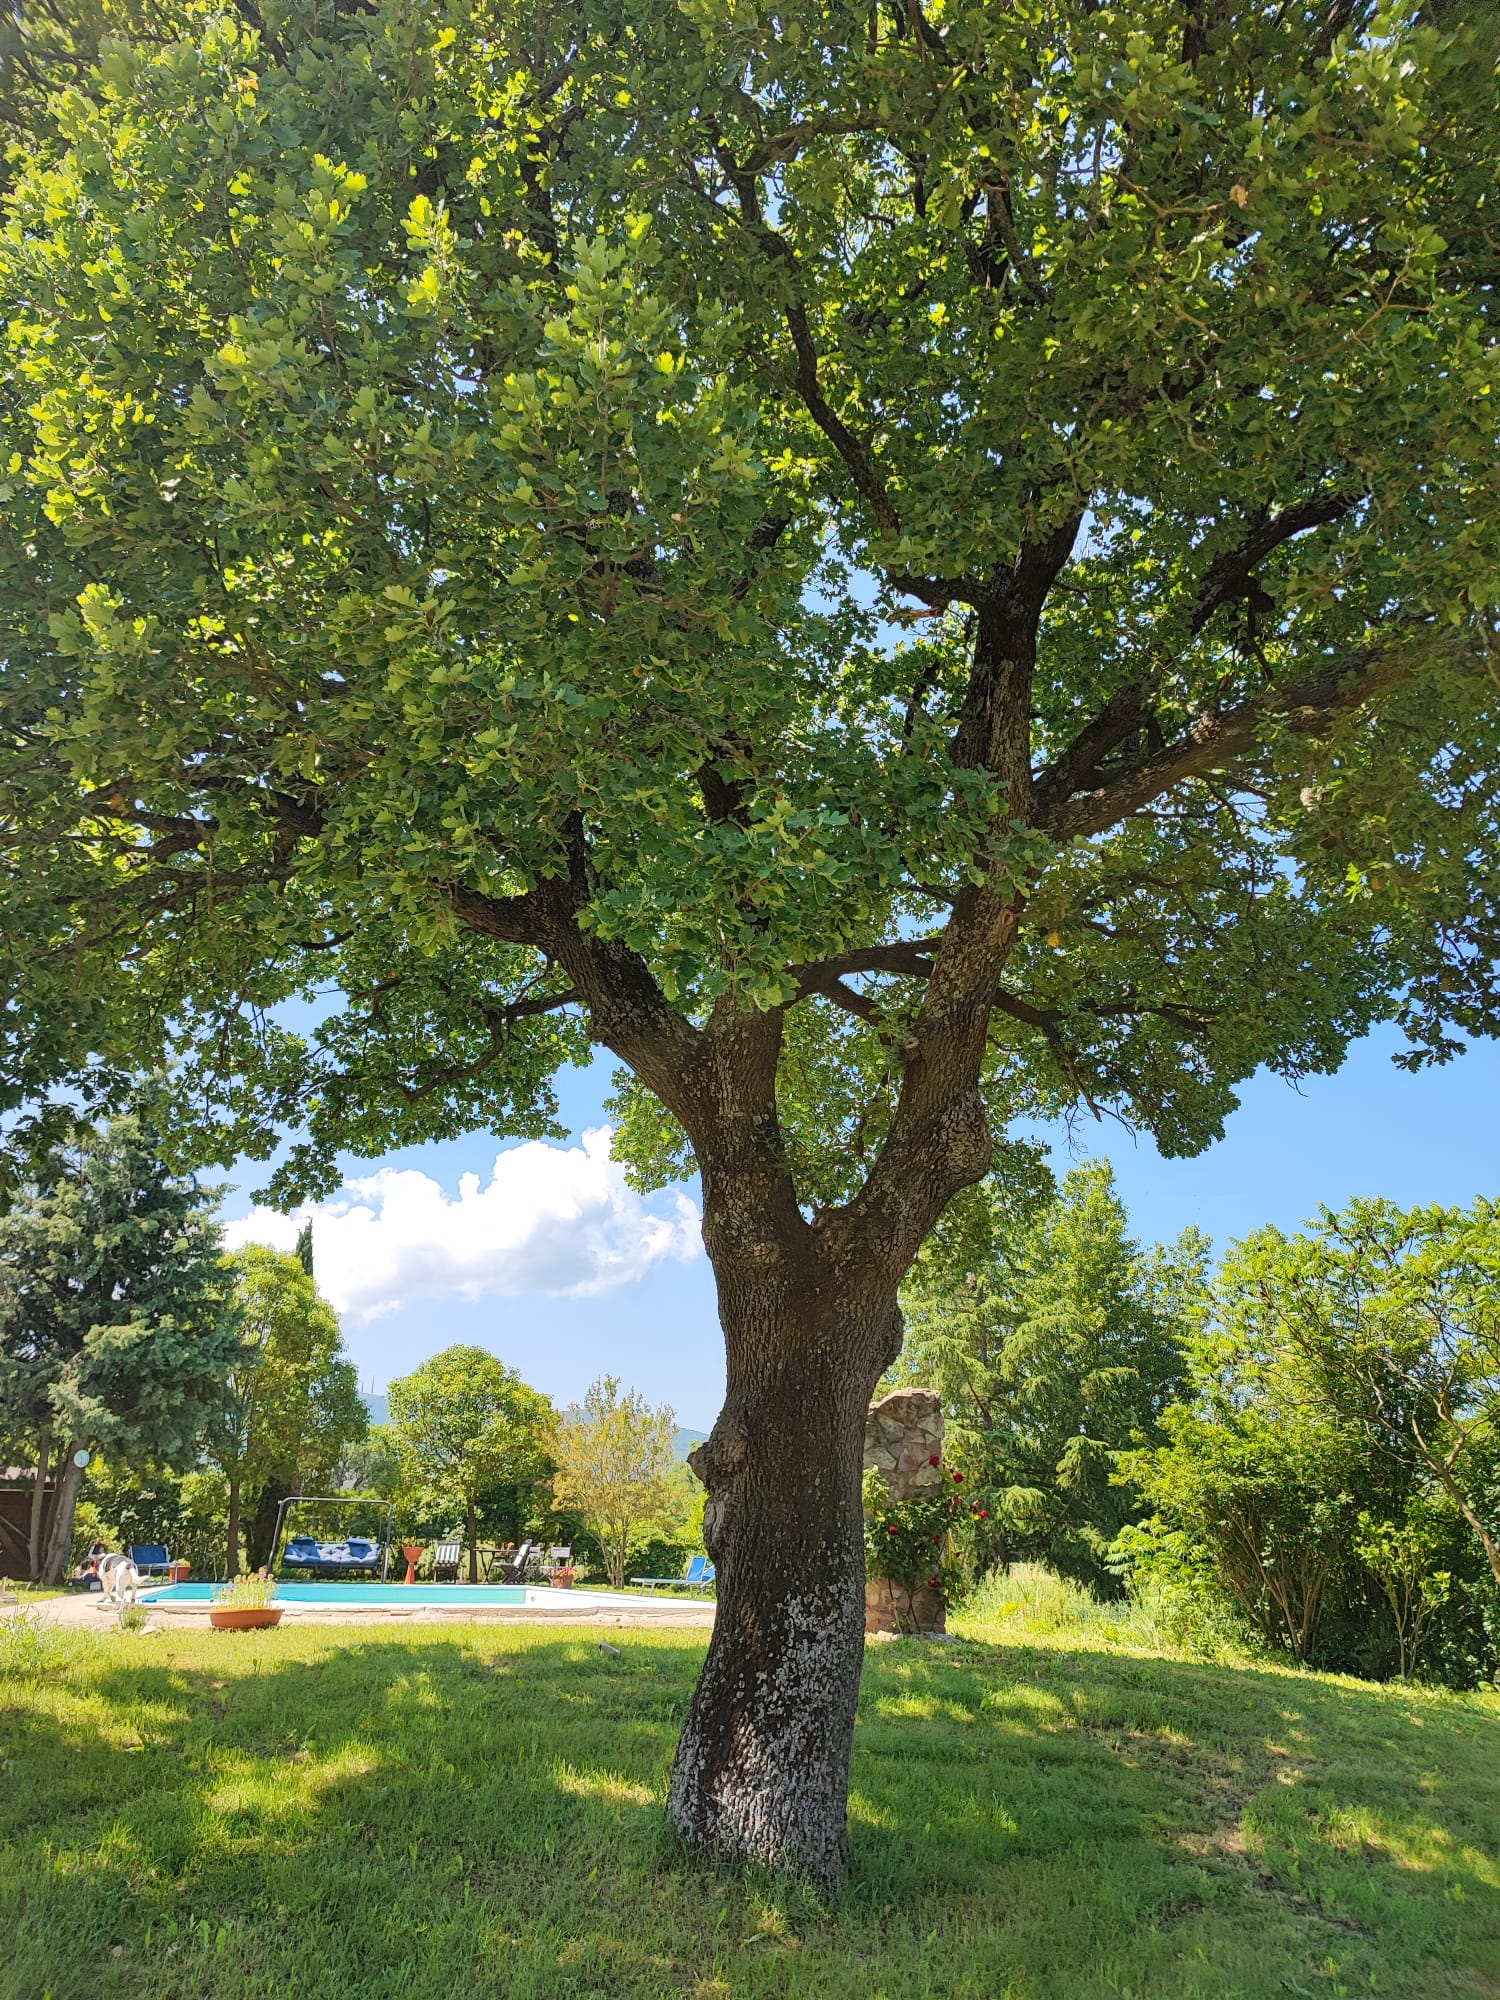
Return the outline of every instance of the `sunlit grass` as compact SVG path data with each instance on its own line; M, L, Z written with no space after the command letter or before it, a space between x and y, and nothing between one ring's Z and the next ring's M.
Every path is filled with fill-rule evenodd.
M755 2000L1267 2000L1284 1995L1475 1996L1500 1992L1500 1700L1334 1680L1254 1664L1155 1656L1141 1630L1042 1579L1019 1577L1032 1614L981 1601L960 1647L905 1641L869 1649L850 1815L856 1856L846 1897L832 1908L776 1882L700 1868L667 1837L661 1816L671 1749L704 1644L701 1633L616 1633L618 1658L575 1630L493 1626L290 1628L259 1634L60 1635L0 1688L0 1992L4 2000L252 2000L646 1999Z

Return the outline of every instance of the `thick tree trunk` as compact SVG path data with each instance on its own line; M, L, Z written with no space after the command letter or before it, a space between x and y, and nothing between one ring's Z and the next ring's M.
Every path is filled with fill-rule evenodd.
M729 1360L726 1403L710 1439L691 1458L709 1489L704 1540L717 1569L717 1617L708 1655L682 1732L670 1785L669 1814L691 1843L718 1857L756 1860L836 1887L846 1866L848 1772L864 1646L864 1555L861 1480L865 1412L880 1376L899 1350L902 1323L893 1297L857 1315L821 1321L813 1300L798 1334L767 1302L767 1324L756 1326L753 1287L728 1311L720 1275Z
M231 1477L228 1482L228 1516L226 1546L226 1578L233 1580L239 1573L240 1509L240 1480L236 1477Z
M82 1445L76 1441L66 1445L59 1472L39 1580L48 1585L61 1585L67 1572L77 1505L83 1479L83 1470L75 1463L75 1455Z
M254 1572L269 1563L276 1531L277 1516L282 1500L289 1495L290 1489L282 1482L270 1482L260 1491L245 1533L247 1565Z
M50 1465L52 1436L50 1427L43 1427L39 1440L36 1484L32 1496L30 1512L28 1550L28 1573L32 1580L40 1581L44 1551L44 1534L46 1522L45 1491Z

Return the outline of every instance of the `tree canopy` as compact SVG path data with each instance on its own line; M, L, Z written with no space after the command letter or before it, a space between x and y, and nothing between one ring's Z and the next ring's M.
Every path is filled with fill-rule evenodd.
M389 1386L389 1435L398 1453L405 1490L422 1496L423 1507L464 1522L469 1550L470 1581L477 1581L477 1511L481 1494L502 1482L527 1487L550 1474L556 1417L550 1401L484 1348L457 1344L438 1353L408 1375L394 1379Z
M299 1253L289 1255L252 1243L233 1259L234 1295L242 1340L229 1374L222 1410L208 1435L208 1450L230 1485L227 1575L238 1572L239 1500L279 1481L285 1490L314 1490L333 1472L347 1446L362 1441L369 1429L368 1413L359 1394L356 1371L344 1352L338 1316L319 1292Z
M1493 146L1493 28L1459 10L1091 8L793 8L774 34L731 7L337 6L288 0L264 13L182 3L144 31L122 7L96 69L30 59L60 95L20 97L34 156L16 171L0 273L9 324L0 732L6 1080L14 1096L175 1043L234 1147L302 1135L278 1187L327 1185L337 1145L365 1151L464 1125L550 1130L549 1074L594 1036L615 1048L669 1109L626 1106L643 1172L673 1167L708 1010L732 1000L784 1015L781 1104L801 1195L819 1206L848 1196L877 1156L917 1044L935 1060L931 966L988 955L990 1110L1114 1104L1181 1152L1210 1139L1250 1069L1327 1067L1373 1017L1399 1013L1422 1057L1492 1023L1494 687L1485 658L1497 569L1492 250L1478 216ZM338 992L312 1031L277 1018L282 1000Z

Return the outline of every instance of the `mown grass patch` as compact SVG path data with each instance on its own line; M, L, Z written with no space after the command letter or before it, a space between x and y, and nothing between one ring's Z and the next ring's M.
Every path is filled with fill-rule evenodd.
M661 1807L672 1744L704 1645L701 1633L615 1633L621 1656L602 1655L587 1634L526 1627L284 1628L264 1634L108 1633L60 1648L44 1674L6 1680L0 1726L0 1994L8 2000L128 1995L144 2000L399 2000L811 1996L819 2000L1047 2000L1476 1995L1500 1992L1500 1701L1168 1658L1070 1640L1063 1621L1028 1638L1008 1616L1002 1632L945 1649L907 1640L869 1650L851 1800L856 1865L838 1906L693 1864L664 1833Z

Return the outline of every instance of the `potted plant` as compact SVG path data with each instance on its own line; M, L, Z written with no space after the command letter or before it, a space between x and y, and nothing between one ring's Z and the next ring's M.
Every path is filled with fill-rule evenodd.
M570 1563L555 1566L550 1573L550 1580L553 1587L560 1588L572 1588L575 1575L575 1567Z
M280 1623L284 1607L273 1603L275 1584L271 1577L255 1574L242 1576L219 1586L210 1609L210 1625L216 1629L247 1629L274 1626Z

